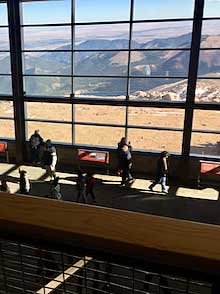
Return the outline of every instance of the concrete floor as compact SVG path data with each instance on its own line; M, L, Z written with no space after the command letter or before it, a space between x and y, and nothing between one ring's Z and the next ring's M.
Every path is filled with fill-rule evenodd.
M168 186L168 195L162 195L160 185L155 186L155 192L151 192L146 188L150 185L151 181L147 179L136 179L135 183L130 187L120 187L120 177L100 174L95 174L96 181L95 193L97 200L97 205L101 206L133 211L176 218L216 224L220 224L220 201L216 201L219 199L219 190L214 188L195 189L174 185ZM45 170L40 167L30 166L19 166L12 164L0 163L0 177L6 177L12 193L16 193L20 187L18 183L19 177L18 168L24 169L28 172L28 176L31 182L31 194L37 196L43 197L49 194L50 186L50 182L45 174ZM61 190L63 196L63 200L68 201L75 201L77 193L76 188L76 173L64 172L56 172L60 178ZM93 204L89 197L88 204Z

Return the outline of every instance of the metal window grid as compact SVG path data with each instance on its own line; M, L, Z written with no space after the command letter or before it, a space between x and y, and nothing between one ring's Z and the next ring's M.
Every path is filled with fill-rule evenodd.
M25 139L25 120L24 101L42 101L68 103L72 104L72 143L74 146L74 127L75 123L74 108L75 104L83 103L105 105L120 105L124 102L108 99L90 99L81 97L75 98L73 88L74 82L73 80L76 76L74 72L74 56L75 52L83 51L74 49L75 39L75 26L107 25L118 24L128 24L129 30L128 48L119 50L110 49L105 50L84 50L86 51L128 51L129 56L128 61L128 75L123 77L127 80L126 100L123 105L126 106L126 116L124 128L126 135L127 129L132 126L128 126L128 106L151 107L160 107L185 108L185 123L183 133L183 144L182 155L189 156L190 147L191 133L197 131L192 129L193 109L206 109L215 110L220 109L220 105L216 104L200 103L194 103L195 91L197 75L198 59L199 51L206 50L215 50L220 48L200 48L201 30L201 25L204 20L219 20L220 17L203 17L204 1L195 0L195 9L193 18L151 19L134 20L133 15L134 5L134 1L130 0L130 19L126 21L83 22L77 23L75 19L75 0L71 0L71 23L47 24L33 24L27 25L22 23L19 8L19 4L23 1L15 0L5 0L0 3L8 3L8 14L9 24L0 26L2 28L9 28L10 34L10 50L1 50L1 52L10 52L12 68L12 73L13 95L9 96L1 95L0 100L14 100L15 115L15 128L17 149L20 150L21 158ZM129 100L129 84L132 77L130 74L130 54L134 51L153 51L155 50L159 51L170 50L187 50L191 52L191 64L188 75L188 94L185 102L177 103L156 102L150 101L133 101ZM72 92L69 99L61 97L36 97L25 95L23 88L22 78L27 75L22 75L22 53L27 52L42 52L52 52L71 52L72 67L70 76ZM196 42L193 42L191 48L172 48L150 49L135 49L131 48L132 29L132 24L145 23L186 22L188 21L193 22L194 27L192 33L192 38L196 39ZM52 27L67 26L71 26L71 50L23 50L21 45L22 35L15 31L13 28L20 27L19 31L26 27L28 28L35 27ZM204 130L199 130L200 134ZM157 79L162 77L153 77Z
M74 248L66 250L60 249L50 244L50 246L42 244L39 245L2 238L0 240L0 294L36 293L40 294L53 293L72 294L76 293L97 294L101 293L124 294L192 294L214 294L214 279L204 277L200 274L199 278L189 274L173 269L166 270L166 266L161 269L160 265L155 265L145 262L139 264L127 258L125 262L113 256L106 255L101 252L94 255L89 252Z

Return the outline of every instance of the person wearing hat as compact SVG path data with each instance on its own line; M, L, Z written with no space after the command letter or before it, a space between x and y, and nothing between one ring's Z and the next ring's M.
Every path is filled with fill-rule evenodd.
M154 181L149 187L150 190L153 191L153 189L157 184L161 184L162 189L162 193L166 193L167 195L166 186L166 180L168 172L168 167L167 160L169 155L167 151L162 151L159 158L157 161L156 177Z
M35 130L34 134L32 134L29 140L30 145L31 161L33 163L37 163L41 160L39 158L40 150L40 146L42 145L43 141L43 140L39 133L39 130Z

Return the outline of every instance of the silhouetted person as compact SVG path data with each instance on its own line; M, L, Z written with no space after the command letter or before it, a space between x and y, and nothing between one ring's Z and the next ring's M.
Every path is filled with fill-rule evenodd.
M61 189L60 186L59 181L59 177L57 177L52 181L51 185L50 196L50 198L54 199L58 199L58 200L62 199Z
M77 200L75 201L79 202L80 200L80 198L82 198L84 203L87 203L86 190L86 179L84 175L83 174L82 170L78 170L77 175L76 185L77 193Z
M131 153L127 144L124 144L119 154L120 162L119 168L121 169L121 173L122 179L121 185L124 186L126 183L127 181L130 185L131 184L135 181L134 180L131 174L132 160Z
M150 190L153 191L154 186L158 184L161 184L163 193L167 193L166 188L166 180L168 172L168 166L167 162L168 156L169 155L167 151L163 151L162 153L161 151L160 157L157 161L156 177L154 181L149 187Z
M88 172L86 176L86 197L90 194L94 202L96 202L96 200L94 192L94 188L96 180L93 176L93 174L89 172Z
M52 144L51 140L48 139L45 143L44 158L44 163L46 170L47 174L49 175L51 179L54 178L55 180L56 176L56 170L57 156L56 149Z
M124 145L127 145L128 147L128 149L131 155L132 149L132 147L130 142L127 143L127 139L124 137L123 136L118 144L117 150L118 164L118 175L122 176L122 168L124 164L124 156L123 151L122 149Z
M29 194L30 188L30 184L29 180L27 176L27 172L25 170L21 170L19 169L20 178L19 181L20 190L19 191L20 194Z
M7 184L7 182L5 179L1 180L0 191L1 192L11 193L10 192L10 190Z
M31 158L31 162L34 163L38 163L40 160L39 156L40 152L40 146L42 145L43 141L43 140L39 133L39 130L35 130L34 134L32 134L29 140L30 146Z

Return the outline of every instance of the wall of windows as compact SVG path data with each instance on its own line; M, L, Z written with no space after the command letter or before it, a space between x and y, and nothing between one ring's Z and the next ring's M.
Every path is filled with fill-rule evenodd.
M136 149L155 151L167 150L179 154L218 155L218 124L211 118L218 115L220 96L219 74L220 66L220 48L219 27L220 17L217 13L219 3L215 1L200 1L196 0L176 1L172 0L164 1L122 0L103 1L99 0L21 1L15 0L14 4L21 7L19 17L21 46L18 50L22 63L18 73L22 76L22 90L20 94L25 104L26 140L38 128L45 139L50 138L55 142L76 145L89 145L115 147L122 136L127 136ZM0 46L5 46L0 54L0 92L11 95L11 74L9 41L7 36L5 40ZM0 29L7 29L7 5L3 3L2 7ZM207 128L202 125L205 116Z

